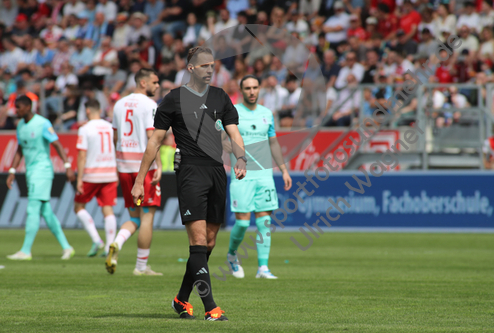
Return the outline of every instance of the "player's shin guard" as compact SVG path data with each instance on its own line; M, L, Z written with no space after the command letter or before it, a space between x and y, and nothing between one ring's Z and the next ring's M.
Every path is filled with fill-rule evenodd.
M268 264L271 242L271 235L269 226L271 222L271 218L270 215L256 218L256 225L259 232L256 238L257 242L256 241L258 256L258 267L264 266L268 266ZM261 240L259 234L263 235L262 236L262 242Z
M198 292L204 305L206 313L207 312L217 307L213 298L208 264L207 263L207 246L190 246L190 254L185 275L179 292L177 298L183 302L187 301L195 283L198 290Z
M25 226L25 237L23 245L20 251L26 254L30 254L33 243L37 233L39 229L40 221L40 216L41 212L42 202L38 200L29 200L27 210L27 218Z
M229 254L234 255L235 255L237 250L239 246L243 240L245 235L245 233L250 224L250 220L239 220L237 219L231 231L230 237Z
M47 226L57 239L64 250L71 248L65 236L59 221L55 214L54 214L49 201L46 201L42 203L41 213L46 222Z
M115 215L109 215L104 218L105 228L106 243L105 246L105 252L108 253L109 248L110 244L114 242L116 235L117 228L117 224Z
M88 233L93 243L100 243L101 239L96 228L94 224L94 222L90 214L84 209L82 209L76 214L79 221L84 227L85 229Z

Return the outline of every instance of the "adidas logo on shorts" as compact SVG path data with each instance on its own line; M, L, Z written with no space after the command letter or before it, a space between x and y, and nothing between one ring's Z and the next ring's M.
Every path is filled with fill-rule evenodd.
M207 106L204 104L202 104L200 108L201 109L207 109Z
M197 275L203 274L207 274L208 273L206 269L204 267L200 269L196 274Z
M185 216L190 216L191 214L189 210L187 210L184 215Z

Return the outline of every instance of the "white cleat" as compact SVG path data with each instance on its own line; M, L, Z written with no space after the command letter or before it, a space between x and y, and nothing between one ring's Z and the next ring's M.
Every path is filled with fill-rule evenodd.
M164 273L154 272L149 265L147 265L145 270L143 271L141 271L136 268L134 269L133 274L137 276L149 275L150 276L162 276L163 274Z
M231 274L236 278L244 278L245 275L242 267L239 263L237 256L235 255L228 254L227 257L228 262L230 266L229 268L231 269L233 273Z
M75 250L71 247L68 249L63 250L62 256L61 259L64 260L68 260L74 256L75 252Z
M26 261L32 260L32 256L31 254L27 254L23 252L19 251L18 252L12 255L8 255L7 258L7 259L11 260Z
M279 277L274 276L270 271L269 269L267 270L258 270L256 277L257 278L273 279L277 279Z

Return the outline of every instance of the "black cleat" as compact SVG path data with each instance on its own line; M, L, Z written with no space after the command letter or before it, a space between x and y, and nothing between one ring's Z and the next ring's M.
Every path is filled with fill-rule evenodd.
M180 318L185 319L195 319L195 316L193 316L193 307L190 303L186 302L182 302L175 297L171 305L174 311L178 314L179 314Z
M222 314L226 311L221 310L221 308L219 307L217 307L212 310L208 312L205 313L205 318L203 319L210 321L228 321L228 318Z

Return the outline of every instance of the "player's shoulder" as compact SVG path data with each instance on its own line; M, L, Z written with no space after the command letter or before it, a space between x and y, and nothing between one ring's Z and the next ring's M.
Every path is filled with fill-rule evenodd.
M271 116L273 115L272 111L268 108L260 104L257 104L257 110L260 114L261 113L266 116L267 115Z
M223 88L213 86L209 86L209 90L208 94L212 94L216 96L222 96L227 95Z

